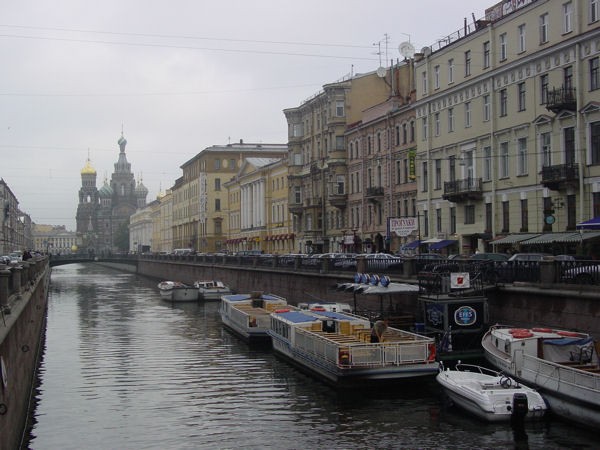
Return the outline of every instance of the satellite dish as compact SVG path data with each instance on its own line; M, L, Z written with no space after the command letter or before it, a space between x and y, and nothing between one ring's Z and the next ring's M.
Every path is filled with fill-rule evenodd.
M401 55L405 58L411 58L413 57L415 53L415 49L413 45L409 42L402 42L399 46L399 51Z
M379 67L376 72L377 76L381 78L385 77L386 75L387 70L383 67Z

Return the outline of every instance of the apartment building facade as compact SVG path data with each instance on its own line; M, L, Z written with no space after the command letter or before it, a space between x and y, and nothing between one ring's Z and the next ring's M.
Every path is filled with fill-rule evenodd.
M229 202L227 192L222 185L237 174L245 159L249 157L265 157L284 158L287 153L287 146L282 144L245 143L241 141L235 144L217 145L206 148L181 166L183 174L175 183L172 189L172 205L173 209L172 236L174 248L190 248L202 252L212 252L221 250L226 248L227 233L229 229Z
M599 215L600 187L600 80L599 76L600 38L599 3L595 0L552 1L538 0L521 2L518 7L512 2L501 2L486 10L486 18L432 48L423 48L423 55L415 62L417 141L416 169L417 175L417 211L422 237L427 238L456 239L461 253L490 249L490 241L499 236L528 232L536 233L575 230L577 223Z

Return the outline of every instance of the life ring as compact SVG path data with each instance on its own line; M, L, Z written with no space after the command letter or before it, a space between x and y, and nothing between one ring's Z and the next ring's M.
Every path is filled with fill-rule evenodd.
M568 337L582 337L582 335L580 333L567 331L557 331L556 333L561 336Z
M509 330L509 333L513 335L515 334L530 333L529 329L517 328Z
M290 312L290 310L288 309L278 309L273 312L278 313L283 313Z
M520 331L512 333L511 333L514 338L518 339L529 338L534 336L534 335L531 331L527 330L522 330L524 331Z
M552 333L553 331L552 329L548 328L532 328L531 331L543 333Z

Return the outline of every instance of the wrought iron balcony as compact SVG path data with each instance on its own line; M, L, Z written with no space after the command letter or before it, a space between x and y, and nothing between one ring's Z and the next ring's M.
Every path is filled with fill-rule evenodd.
M566 164L547 166L542 167L541 176L541 184L551 190L564 190L570 187L574 187L578 186L579 174L578 167L575 163Z
M333 206L342 209L346 207L347 203L347 194L332 193L328 193L328 202Z
M443 198L452 202L457 202L469 200L476 200L481 199L483 194L482 183L482 178L466 178L468 179L463 179L446 182L444 182L444 189Z
M557 113L563 110L572 111L576 111L577 107L576 96L576 92L575 88L569 88L561 87L548 90L547 93L546 108L550 111Z
M384 196L384 188L382 187L369 187L366 191L366 196L367 200L375 203L381 200Z

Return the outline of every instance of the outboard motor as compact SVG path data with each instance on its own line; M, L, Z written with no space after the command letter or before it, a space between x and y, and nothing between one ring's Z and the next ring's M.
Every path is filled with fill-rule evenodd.
M526 416L528 412L528 399L526 393L515 393L513 396L513 401L511 417L511 421L513 425L523 425Z

